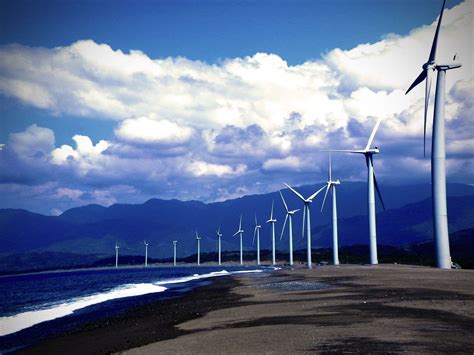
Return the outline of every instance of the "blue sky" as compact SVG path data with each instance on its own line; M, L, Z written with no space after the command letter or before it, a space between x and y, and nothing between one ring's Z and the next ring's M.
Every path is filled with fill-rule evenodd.
M151 197L194 199L210 201L275 190L284 179L296 184L311 183L325 179L326 156L318 151L337 142L345 146L364 144L376 119L384 119L380 134L385 146L385 156L378 157L379 171L387 183L405 183L408 175L418 182L428 182L429 167L420 154L422 89L404 98L402 93L416 76L428 53L441 0L394 1L50 1L0 1L0 144L4 144L0 154L0 192L4 198L0 207L19 207L47 213L57 213L71 207L88 203L141 202ZM472 112L472 2L448 0L440 43L439 57L450 58L455 51L465 66L456 73L449 74L447 110L452 119L448 123L449 180L474 184L473 171L472 134L466 133L467 118ZM340 179L363 180L363 174L355 160L340 156Z

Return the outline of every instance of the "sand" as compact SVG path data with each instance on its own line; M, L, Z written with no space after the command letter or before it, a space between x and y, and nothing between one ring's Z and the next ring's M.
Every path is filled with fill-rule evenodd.
M114 352L129 354L204 354L227 353L231 354L332 353L431 353L435 352L474 353L474 270L440 270L431 268L396 265L363 266L345 265L340 267L328 266L305 269L285 270L269 273L235 275L216 278L211 285L200 287L179 298L158 301L137 307L122 315L94 321L70 333L47 340L30 349L25 353L100 354Z
M127 351L126 354L179 353L207 354L214 353L301 353L305 352L392 353L474 352L474 272L465 270L439 270L430 268L380 265L376 266L359 266L323 267L307 270L284 271L268 276L240 276L234 277L240 284L230 292L237 296L234 306L212 311L198 318L180 324L176 327L183 331L184 335Z

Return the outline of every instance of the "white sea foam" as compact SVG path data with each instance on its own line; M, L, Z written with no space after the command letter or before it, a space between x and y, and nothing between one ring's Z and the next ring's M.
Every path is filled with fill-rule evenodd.
M262 272L262 270L249 270L229 272L225 270L203 274L195 274L191 276L162 280L152 283L128 284L122 285L106 292L73 299L67 301L47 308L29 311L6 317L0 317L0 336L11 334L43 322L63 317L71 314L75 311L92 305L119 298L138 296L153 293L163 292L167 289L164 285L183 283L196 280L233 274L242 273Z

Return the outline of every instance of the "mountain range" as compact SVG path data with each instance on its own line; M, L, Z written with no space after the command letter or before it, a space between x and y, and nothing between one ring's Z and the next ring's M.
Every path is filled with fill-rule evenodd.
M23 210L13 209L0 209L0 268L4 269L13 255L49 255L53 253L101 257L109 257L115 253L114 244L119 243L121 255L140 255L144 253L143 240L149 242L149 256L156 258L166 258L172 255L172 240L178 240L178 254L181 258L196 252L195 231L202 235L201 246L202 252L211 252L216 250L216 239L215 230L220 226L223 233L222 250L238 250L238 238L231 236L237 229L241 212L243 217L244 243L245 250L253 250L252 242L255 213L262 228L260 233L262 248L271 248L270 227L264 222L268 219L272 202L275 201L275 213L277 221L277 248L285 251L288 247L287 231L280 242L280 233L285 214L279 193L275 191L267 194L246 196L222 202L204 203L197 201L185 201L152 199L142 204L115 204L108 207L90 205L69 209L59 216L47 216ZM382 190L386 211L382 210L377 200L377 228L379 245L401 246L429 240L432 236L431 197L430 185L383 186ZM346 182L337 187L340 246L368 244L366 183ZM462 184L448 184L448 209L450 233L474 227L474 187ZM323 194L320 194L311 205L313 244L314 248L326 248L332 246L331 199L327 199L324 211L320 212ZM294 217L294 235L295 249L306 247L301 236L302 215L300 210ZM302 208L301 202L288 190L282 190L290 209ZM297 187L299 191L306 197L325 184Z

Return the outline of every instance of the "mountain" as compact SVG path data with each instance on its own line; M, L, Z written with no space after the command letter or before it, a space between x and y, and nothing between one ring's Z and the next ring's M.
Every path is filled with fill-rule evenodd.
M222 250L238 250L238 238L231 235L237 230L239 215L243 212L244 245L247 250L253 250L252 243L255 212L263 226L261 233L262 248L270 248L270 228L264 222L268 217L272 201L275 200L278 248L282 250L287 248L287 239L279 240L284 214L278 192L248 196L222 202L208 204L197 201L187 201L151 199L143 204L117 204L107 207L92 205L70 209L59 216L46 216L23 210L0 209L0 257L27 252L43 253L47 252L89 255L98 258L109 257L115 253L114 244L118 241L121 255L140 255L144 253L143 239L150 243L149 257L162 258L172 256L172 240L178 240L178 255L182 257L195 253L196 245L194 235L196 228L202 236L201 245L203 251L214 251L216 247L215 231L220 224L223 235ZM408 185L404 186L383 186L382 191L387 211L378 210L377 220L379 244L402 245L426 239L431 236L430 185ZM338 188L339 227L342 245L367 244L366 187L365 183L342 183ZM462 229L474 227L474 219L472 213L474 187L461 184L448 184L449 204L450 233ZM327 204L323 213L319 212L322 199L322 193L314 201L311 212L315 247L325 247L330 245L331 227L330 223L331 205ZM296 214L294 221L295 248L303 248L305 244L301 237L301 211ZM301 202L286 189L284 194L290 208L301 208ZM322 184L297 188L304 195L309 195Z

